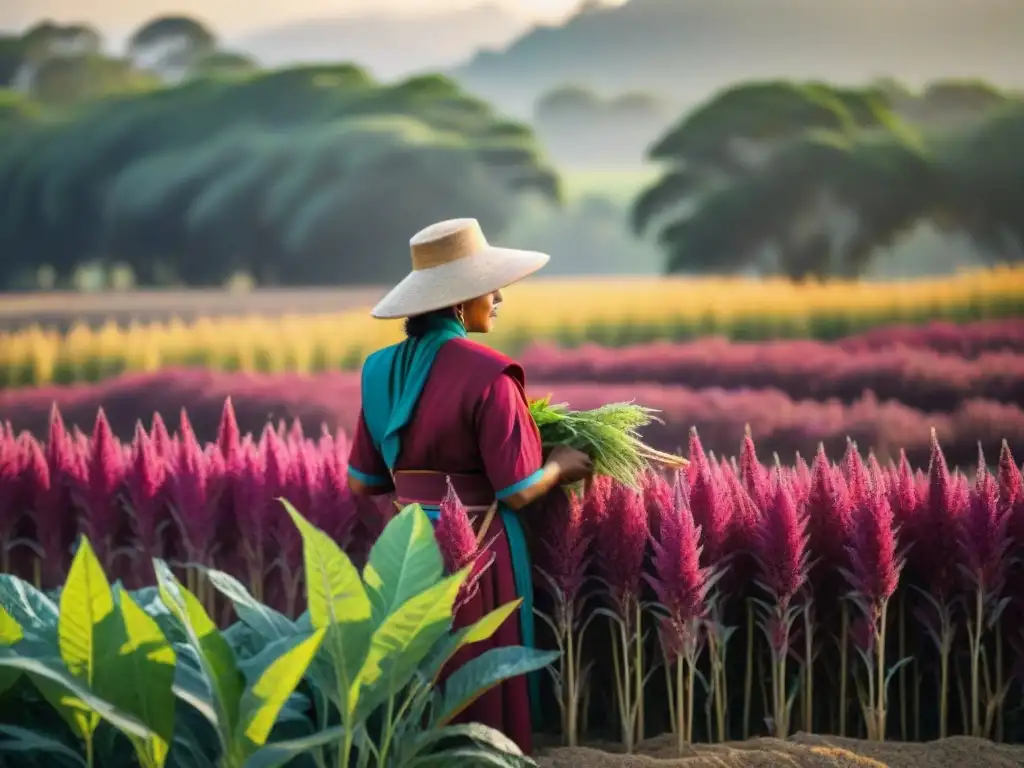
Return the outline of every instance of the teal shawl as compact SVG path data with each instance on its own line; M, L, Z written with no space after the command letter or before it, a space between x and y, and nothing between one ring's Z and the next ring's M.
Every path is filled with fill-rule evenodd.
M467 337L464 326L455 317L431 317L427 331L422 336L409 338L395 345L382 349L368 357L363 366L361 395L364 420L376 446L389 469L393 471L401 449L399 432L408 425L427 380L438 351L450 339Z
M434 317L429 320L427 332L375 352L364 361L361 385L363 417L372 440L389 469L393 471L401 450L400 431L409 424L438 352L448 340L467 337L464 326L455 317ZM509 545L516 590L522 598L520 609L520 625L524 644L533 648L535 639L532 572L525 532L517 515L504 504L498 504ZM535 724L540 724L539 699L539 674L528 676L532 716ZM432 520L437 521L439 510L436 506L423 505L424 510Z

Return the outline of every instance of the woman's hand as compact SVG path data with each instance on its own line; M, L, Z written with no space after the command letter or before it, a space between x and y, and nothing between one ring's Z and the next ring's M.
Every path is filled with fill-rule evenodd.
M556 464L559 468L559 481L564 484L569 484L588 479L593 473L593 461L586 453L565 445L553 447L548 458L548 462Z

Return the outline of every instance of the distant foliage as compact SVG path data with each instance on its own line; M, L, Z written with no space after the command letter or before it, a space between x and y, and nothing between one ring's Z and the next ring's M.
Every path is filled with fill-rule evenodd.
M529 128L500 119L487 104L467 95L446 77L423 76L383 86L354 66L310 66L244 75L204 53L199 63L233 72L189 79L182 84L103 100L55 122L14 111L16 119L0 122L0 191L9 203L0 214L0 249L9 256L0 268L0 288L29 284L44 265L54 270L59 285L67 285L77 268L89 264L130 267L138 284L220 285L241 271L265 285L381 284L399 279L408 269L408 238L421 227L454 214L478 217L488 233L501 232L515 212L517 194L531 192L549 200L559 198L558 178L544 163ZM170 30L172 39L191 40L185 32Z
M709 339L680 344L660 343L615 349L586 345L570 351L548 345L531 348L519 358L534 380L555 383L578 382L617 384L645 383L682 386L695 389L770 389L782 391L795 400L838 400L851 404L869 391L883 401L894 400L928 412L952 411L971 399L982 398L1005 403L1024 403L1024 355L1019 352L990 351L973 358L897 346L874 350L847 351L842 345L807 341L788 341L757 343L732 343L723 339Z
M767 81L744 83L725 89L685 116L650 148L650 157L669 166L664 176L636 199L633 213L636 232L657 227L670 271L699 272L748 268L797 277L861 274L878 252L924 221L945 231L966 233L991 261L1019 261L1024 239L1017 213L1024 203L1019 196L1024 176L1024 154L1019 149L1024 123L1024 104L1019 97L977 82L937 81L917 96L889 82L857 90L811 82Z
M789 337L834 340L891 323L919 323L940 318L962 322L983 318L1018 318L1024 307L1024 268L983 271L934 280L876 283L834 281L825 284L719 278L707 280L611 278L571 282L535 279L508 288L497 327L484 342L515 355L531 343L548 341L567 348L590 342L614 348L654 341L681 341L715 334L749 342ZM66 333L32 324L20 331L0 332L0 388L96 380L128 371L150 371L174 365L257 372L311 372L358 368L367 354L404 337L401 322L374 320L366 310L323 315L290 315L276 318L269 309L264 316L202 317L188 324L173 318L167 323L106 322L98 329L76 321ZM43 312L61 313L59 302L45 298L24 303L29 317L33 305ZM962 340L978 339L978 330Z

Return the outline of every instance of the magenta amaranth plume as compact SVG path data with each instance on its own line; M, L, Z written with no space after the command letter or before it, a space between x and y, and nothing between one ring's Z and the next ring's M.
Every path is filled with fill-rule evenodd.
M689 508L695 523L702 532L704 563L709 564L718 564L727 554L728 540L732 518L732 508L724 488L716 482L696 429L692 428L690 432L689 449L690 464L688 468L690 479Z
M979 445L979 457L975 483L970 492L967 512L964 517L961 542L964 562L974 582L972 586L982 589L991 596L998 596L1001 592L1005 581L1010 543L1008 531L1010 509L999 504L997 482L988 471L982 451Z
M648 527L654 531L660 526L660 518L663 513L672 503L672 488L661 474L648 469L642 476L642 493L648 520Z
M140 584L145 577L152 575L152 557L164 557L160 541L160 527L165 520L166 502L164 491L167 468L165 461L157 455L152 441L141 423L137 423L132 449L132 456L126 476L126 487L130 522L139 552L134 558L135 577Z
M806 519L797 509L786 483L777 481L775 495L756 530L755 539L755 551L761 574L761 580L779 606L788 605L806 581L808 558L806 528Z
M941 600L951 597L959 575L957 569L962 507L935 432L932 430L927 492L916 531L918 535L915 557L915 566L925 577L934 596Z
M455 491L450 479L448 479L446 494L440 505L438 520L435 526L435 534L448 573L456 572L472 562L477 553L477 538L467 511Z
M758 458L755 445L748 427L743 440L740 459L740 477L744 489L760 510L765 510L770 503L772 494L771 481L769 474Z
M241 437L231 397L229 396L225 400L220 421L218 426L217 441L217 446L225 460L230 463L234 455L240 447Z
M888 485L890 504L896 524L902 530L909 533L916 523L916 518L921 506L921 499L918 493L917 482L905 452L901 450L899 463L894 477Z
M828 578L835 573L836 566L842 567L846 561L845 545L852 531L852 512L845 487L846 483L842 473L834 473L823 447L820 443L811 470L811 479L807 497L807 528L810 551L814 553L817 559L814 568L816 575L816 584L825 589L835 585L817 582L817 577L824 577L825 581L832 581Z
M672 506L665 510L657 536L651 536L653 551L653 573L644 573L645 578L651 584L660 603L668 610L672 627L679 630L705 614L710 570L699 565L702 548L700 544L701 530L695 523L685 496L677 480Z
M643 564L649 533L645 506L639 493L623 485L614 484L608 502L607 513L598 531L597 546L597 559L608 583L613 600L621 610L632 605L639 593Z
M576 493L556 493L543 503L548 513L537 567L561 594L561 602L566 604L573 603L579 596L585 581L587 568L590 562L589 551L590 539L586 532L582 500Z
M898 553L897 533L891 508L883 489L879 470L873 470L865 480L865 498L856 507L852 540L847 550L849 561L850 586L871 608L878 608L892 597L897 587L902 566Z
M88 459L87 484L84 493L86 512L82 521L84 532L88 535L100 558L108 568L111 564L112 550L119 528L123 522L117 496L124 478L123 452L111 429L104 412L101 408L97 413Z
M856 443L848 439L846 451L843 460L843 469L847 482L847 487L853 505L858 506L864 503L868 494L868 473L857 447Z

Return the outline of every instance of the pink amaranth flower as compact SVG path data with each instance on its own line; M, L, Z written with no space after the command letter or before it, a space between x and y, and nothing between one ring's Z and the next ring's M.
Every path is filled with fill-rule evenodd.
M132 455L126 475L126 484L129 518L136 545L140 551L134 558L136 583L142 584L152 582L152 558L164 556L160 541L161 527L165 521L166 501L163 493L167 470L166 462L158 456L153 442L142 425L138 422L132 447Z
M608 507L612 486L610 478L598 475L594 479L590 488L583 498L583 512L585 532L591 540L595 540L609 512Z
M775 494L755 532L755 553L759 566L761 583L778 605L785 609L806 581L808 557L806 527L807 521L797 508L786 484L780 480L776 482Z
M590 561L589 554L590 537L586 533L582 501L577 494L554 493L544 502L548 512L537 569L558 593L556 602L566 605L574 604L582 591Z
M887 497L881 485L880 469L874 468L866 479L865 490L866 497L856 507L851 543L846 549L849 560L849 568L846 572L851 587L866 609L873 615L895 592L903 564L897 552L898 542L892 511Z
M119 443L112 432L104 411L100 407L96 418L87 461L87 481L82 496L85 506L85 512L82 522L83 532L88 536L105 568L109 570L112 564L114 549L123 522L118 497L124 478L124 456Z
M851 503L856 507L865 503L868 495L868 473L854 441L848 440L847 448L843 461L843 470L846 478L848 491Z
M728 541L732 519L732 503L722 483L717 483L695 427L691 428L689 441L690 480L689 506L695 523L702 532L704 563L717 565L723 562L728 552Z
M463 583L455 600L455 612L477 593L479 581L483 573L493 562L495 555L488 543L478 547L476 534L466 508L458 497L449 478L447 478L447 492L440 505L438 519L435 525L435 535L440 549L447 573L452 574L472 564L469 575Z
M343 437L336 439L325 431L318 443L321 462L321 480L310 511L310 520L324 531L344 549L349 549L356 521L356 506L347 482L347 442Z
M215 522L210 514L209 457L202 448L187 422L187 417L183 414L182 418L183 436L172 467L169 486L174 516L184 548L184 554L189 561L206 564L206 557L214 542Z
M921 506L921 502L913 470L910 465L905 452L901 450L899 463L895 477L888 487L890 504L896 525L902 530L912 533L917 522L916 518Z
M617 608L626 616L639 597L644 558L649 535L646 511L641 495L624 485L616 484L612 486L604 520L598 531L597 544L597 559L608 585L611 597Z
M758 509L763 510L769 505L772 493L770 476L757 457L755 445L748 426L742 444L740 462L740 478L744 489L754 502Z
M166 461L173 462L176 451L175 442L171 437L164 421L159 412L154 412L152 420L150 433L152 438L157 455Z
M824 446L820 443L811 470L811 479L807 499L807 527L809 547L815 558L814 568L816 592L828 591L835 587L833 576L838 568L846 565L845 545L852 531L852 512L846 487L846 482L842 473L834 473L824 450Z
M218 428L216 444L226 462L230 464L241 443L241 437L231 397L229 396L225 400Z
M672 506L664 511L658 536L651 536L653 551L653 573L645 573L644 577L651 585L660 603L668 612L670 626L686 636L682 645L695 641L685 630L695 621L704 618L707 608L708 592L712 584L711 569L701 567L701 530L695 523L679 480L677 478Z
M916 546L915 570L921 573L927 581L931 593L941 602L951 597L959 576L957 566L960 547L959 537L964 509L961 505L963 500L950 475L934 429L931 435L931 455L928 474L928 490L919 518L920 522L915 531L917 535Z
M660 518L664 510L670 507L672 503L672 489L662 475L656 472L649 470L644 473L642 480L642 493L648 521L649 528L656 531L660 525Z
M971 586L983 590L990 597L998 597L1002 591L1005 581L1010 543L1008 532L1010 510L999 503L996 479L988 471L980 444L976 480L970 494L961 532L961 546L963 559L966 569L970 574Z

